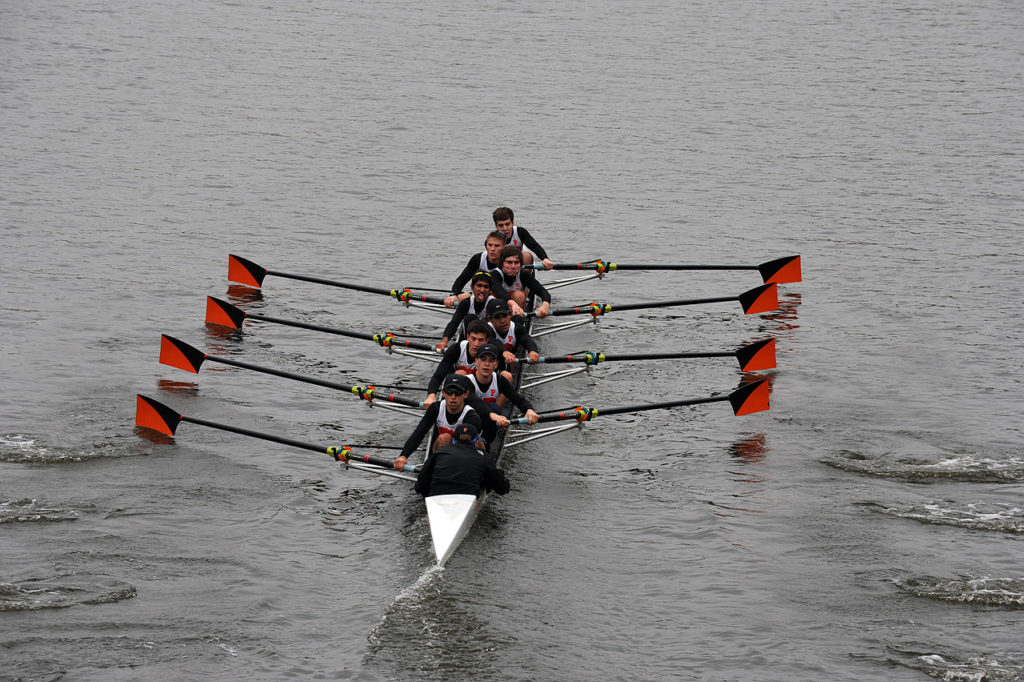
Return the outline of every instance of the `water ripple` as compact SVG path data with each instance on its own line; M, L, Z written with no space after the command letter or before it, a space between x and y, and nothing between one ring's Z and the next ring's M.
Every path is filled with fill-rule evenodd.
M1002 607L1019 608L1024 607L1024 579L1011 578L1007 579L991 578L970 578L952 579L929 577L893 579L897 586L915 596L946 601Z
M136 587L127 583L102 576L80 576L75 576L74 581L65 583L59 579L32 579L17 583L0 583L0 612L68 608L73 606L111 603L135 597Z
M947 501L930 501L918 504L888 505L869 503L862 505L874 511L927 524L952 526L977 530L1003 532L1019 534L1024 533L1024 509L1017 505L993 503L989 504L971 503L965 505Z
M835 457L822 460L826 464L846 471L874 476L923 482L936 481L950 481L1012 483L1024 481L1024 459L1012 456L1002 459L973 455L956 455L933 461L911 457L891 458L881 457L869 459L857 453L844 452Z

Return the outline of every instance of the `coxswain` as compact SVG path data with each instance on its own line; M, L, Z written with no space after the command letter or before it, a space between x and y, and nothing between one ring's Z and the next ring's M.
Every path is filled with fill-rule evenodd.
M492 294L497 298L507 300L513 313L520 315L525 315L524 307L528 293L539 297L543 303L535 309L537 317L542 318L547 316L551 300L551 295L532 273L522 269L523 255L520 247L509 245L502 249L499 257L500 269L492 271L495 282L492 286Z
M434 495L455 494L478 495L490 491L503 495L510 491L510 485L503 471L494 464L491 459L472 444L478 433L476 427L469 423L464 423L455 429L454 441L437 449L426 461L417 475L415 490L425 497Z
M494 210L492 216L496 229L504 234L506 244L517 246L523 249L530 249L523 254L523 265L528 266L533 264L534 254L541 259L546 270L552 270L554 263L548 257L546 252L531 234L525 229L514 224L514 214L511 208L503 206Z
M407 464L409 456L418 448L432 427L436 433L433 446L435 450L451 442L456 427L463 424L472 424L480 433L484 418L491 421L489 408L475 394L475 386L465 375L450 374L444 379L442 391L443 398L428 407L414 430L405 443L400 454L394 462L395 468L401 470ZM481 441L480 445L486 449L486 444Z
M535 340L528 332L521 318L513 318L506 302L498 299L493 299L486 305L486 320L494 332L495 340L504 347L503 357L507 365L513 365L517 357L516 353L521 349L526 351L528 357L532 363L536 363L540 358L538 345Z
M431 405L437 398L438 389L447 376L452 373L469 374L475 369L476 352L478 348L489 340L493 331L489 325L480 319L475 319L466 325L466 338L458 343L450 345L445 351L437 367L429 380L427 389L428 394L424 402L425 407Z
M490 271L481 271L474 274L471 283L471 296L460 301L456 307L451 319L443 332L443 337L434 347L439 351L446 350L451 340L456 334L461 324L467 324L474 319L486 319L486 307L489 302L496 300L491 293L492 275Z
M495 230L488 234L485 240L485 251L470 257L469 261L452 285L451 293L444 301L445 307L453 307L457 302L469 297L471 295L462 291L464 286L470 282L476 272L493 270L499 267L499 255L502 248L506 245L505 236L501 231Z

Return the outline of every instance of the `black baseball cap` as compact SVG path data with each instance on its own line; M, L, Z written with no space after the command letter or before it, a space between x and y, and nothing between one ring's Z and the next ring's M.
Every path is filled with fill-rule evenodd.
M493 317L501 315L510 315L510 311L507 302L496 298L489 301L486 306L486 313L488 317Z
M479 435L479 431L475 425L468 423L464 423L457 426L454 431L454 438L456 441L463 440L462 436L467 435L469 436L464 440L474 440Z
M467 376L453 373L448 375L444 380L442 387L442 391L446 391L451 389L455 389L461 393L468 393L472 391L473 387L472 383Z
M476 352L476 357L479 358L485 355L490 355L499 360L503 355L503 347L493 342L490 341L485 343L478 348Z

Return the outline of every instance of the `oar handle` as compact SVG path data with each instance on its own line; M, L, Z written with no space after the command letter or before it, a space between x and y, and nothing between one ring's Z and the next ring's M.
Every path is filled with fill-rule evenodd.
M393 468L394 460L390 460L378 456L370 455L358 455L352 452L351 447L347 446L336 446L327 448L327 453L332 456L337 460L346 463L350 461L354 461L381 467L386 468ZM413 465L407 464L403 466L402 470L411 473L418 473L420 467Z

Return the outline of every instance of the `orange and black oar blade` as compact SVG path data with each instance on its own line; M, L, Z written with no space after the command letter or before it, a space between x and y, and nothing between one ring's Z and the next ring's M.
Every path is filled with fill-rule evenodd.
M779 305L777 286L775 283L768 283L745 292L739 296L739 300L746 315L769 312L777 310Z
M799 255L796 255L787 257L776 259L757 266L760 273L765 283L789 283L802 281L801 264L801 259Z
M242 327L243 322L247 316L247 313L236 307L226 302L208 295L207 300L206 315L205 322L208 324L214 324L237 329Z
M160 362L189 372L197 373L205 360L209 361L268 374L350 393L371 402L378 399L417 408L424 408L423 402L412 399L382 392L371 386L348 385L281 370L208 354L182 341L162 334Z
M137 395L137 405L136 426L153 429L172 437L180 422L186 422L312 451L332 455L336 459L347 462L352 460L377 466L382 470L373 473L394 476L410 480L415 479L399 475L397 471L390 471L393 462L376 457L355 455L346 448L321 446L283 437L182 415L165 405L145 396ZM404 470L413 473L418 471L417 467L407 464ZM359 470L372 471L372 469L362 468Z
M235 255L229 254L229 266L228 277L229 281L247 285L257 288L260 288L265 277L269 271L261 266L247 259Z
M162 335L159 363L174 367L197 374L207 356L201 351L173 337Z
M776 368L776 344L775 339L766 339L743 347L737 350L735 354L740 364L742 371L758 371Z
M136 425L140 427L149 428L172 437L183 416L167 406L152 399L138 394L137 398Z
M769 410L770 385L767 378L756 382L744 385L728 396L730 402L734 410L734 414L738 416Z

